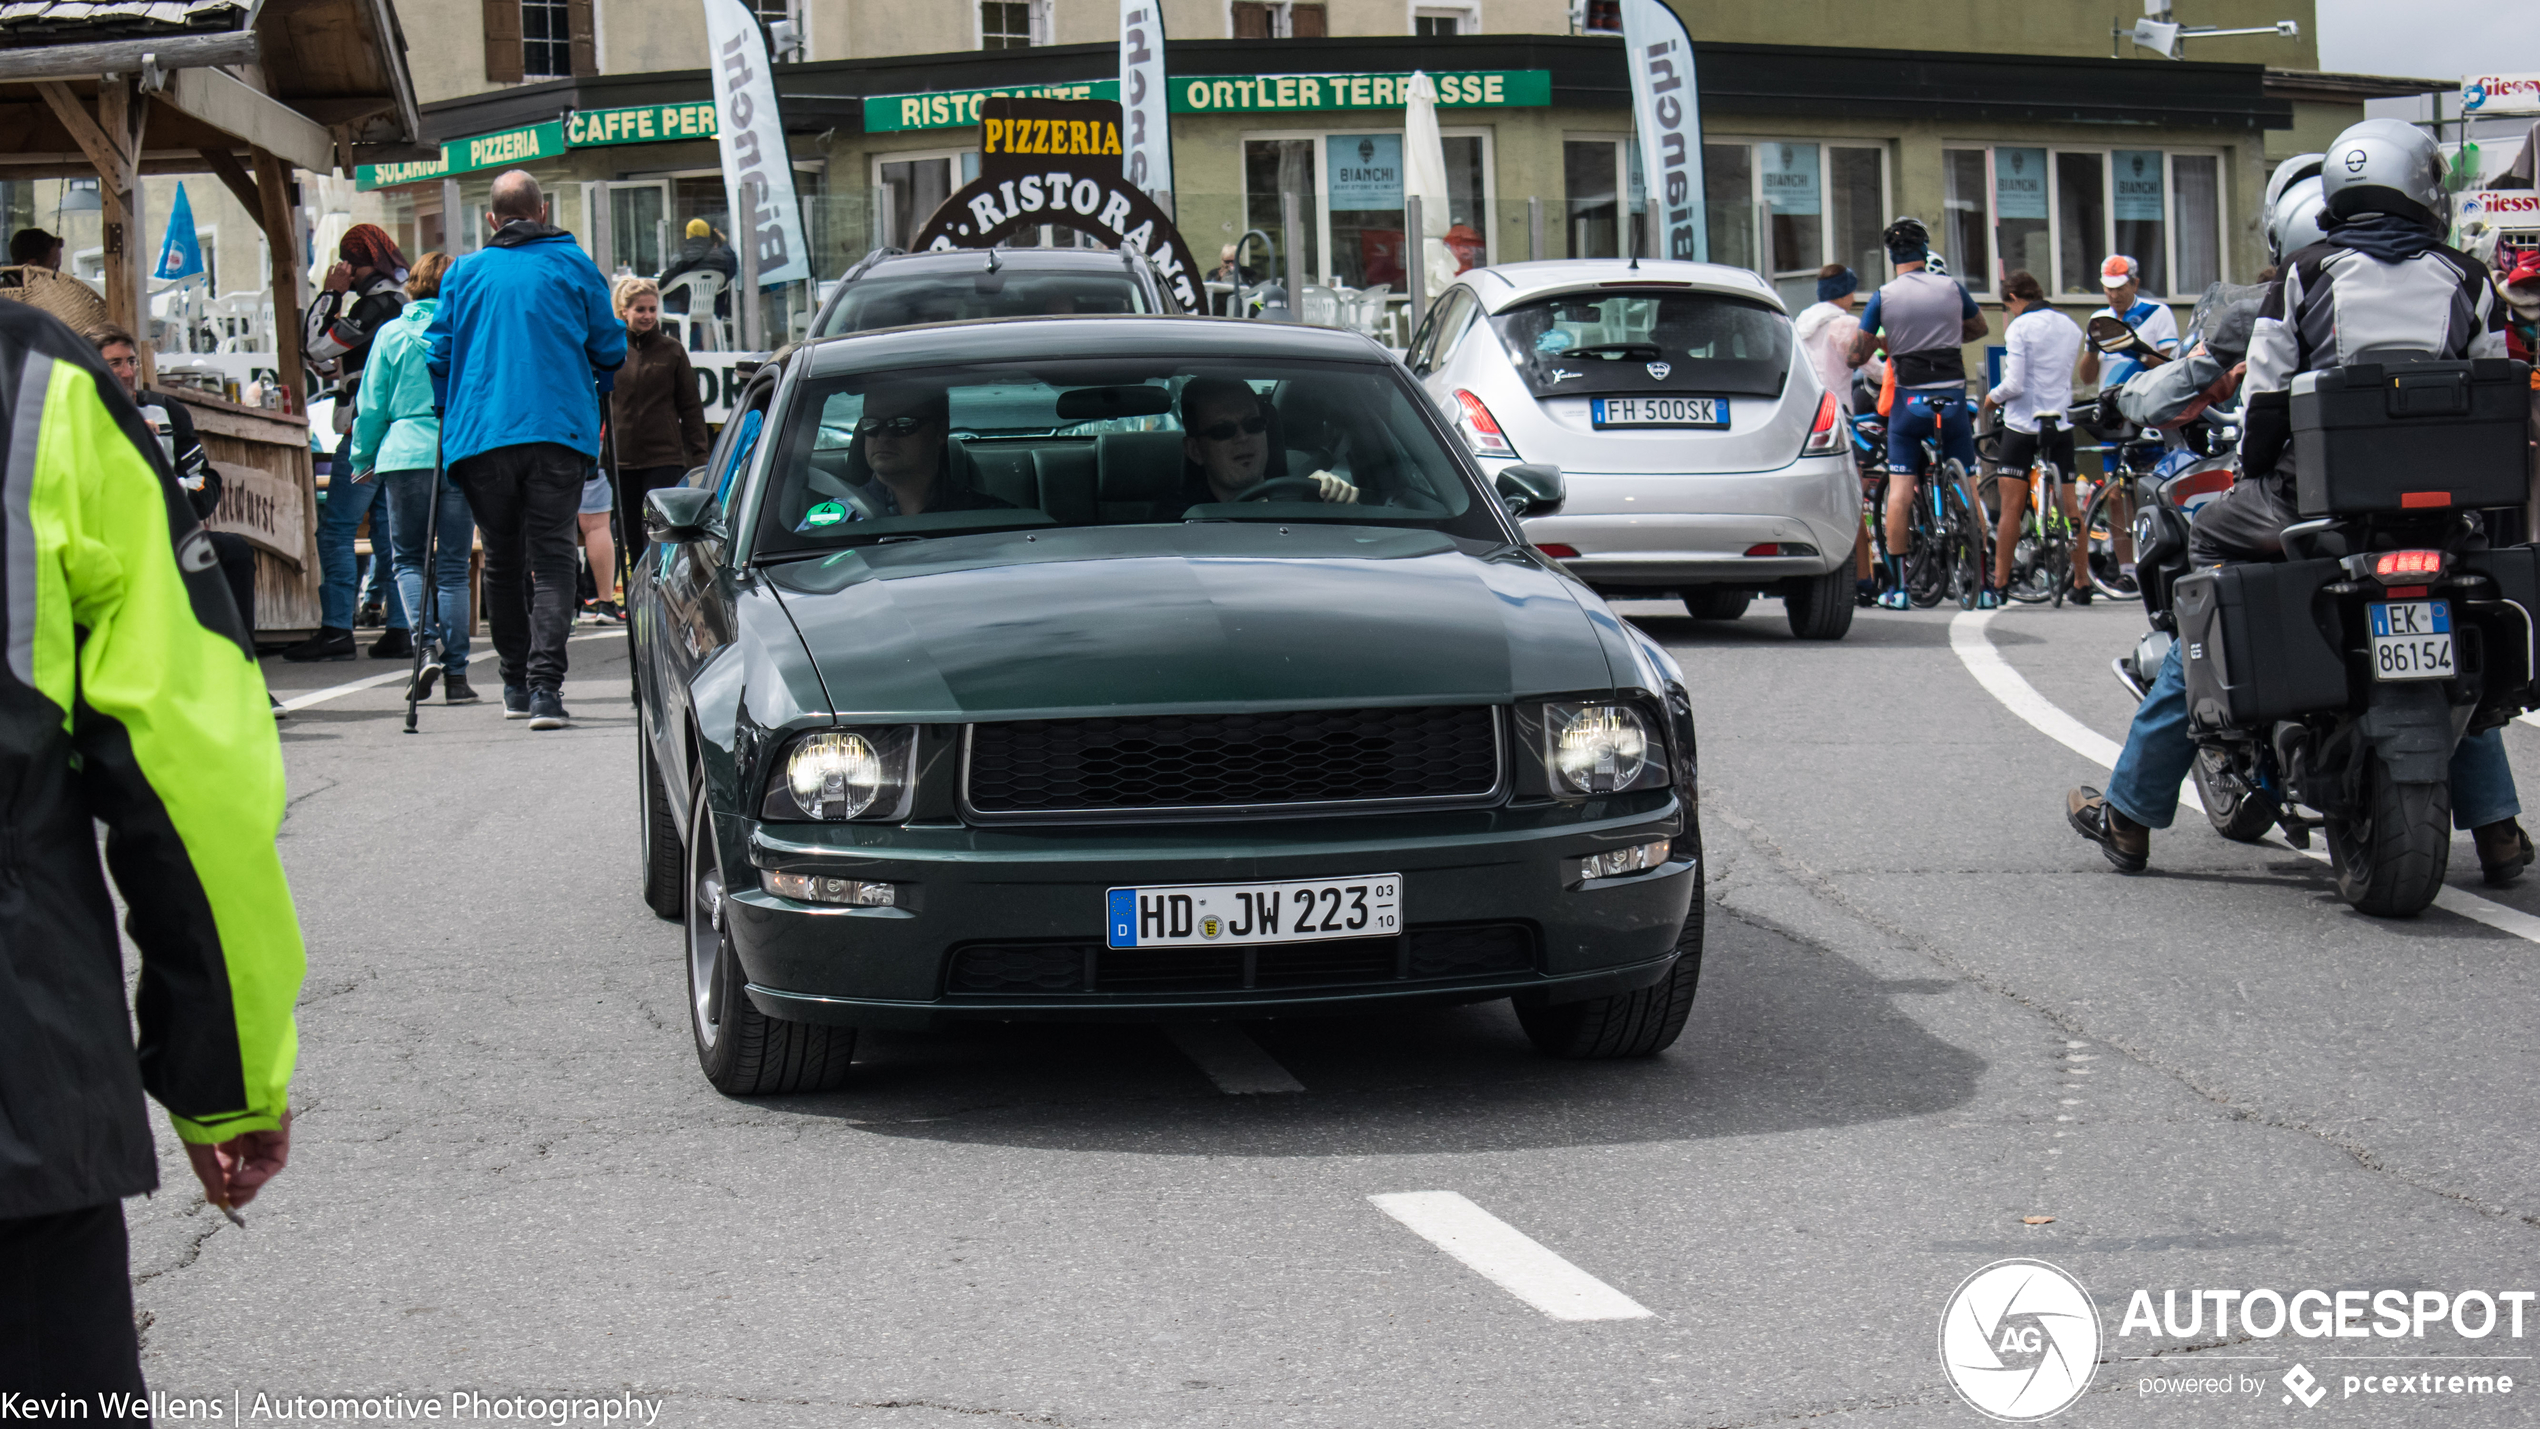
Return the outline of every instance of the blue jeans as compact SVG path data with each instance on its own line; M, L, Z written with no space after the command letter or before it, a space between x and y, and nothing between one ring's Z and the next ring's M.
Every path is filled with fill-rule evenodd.
M439 481L435 574L437 617L428 630L424 623L424 547L427 531L426 497L435 476L429 468L376 473L373 484L383 487L392 538L393 572L403 618L416 630L440 637L444 643L446 673L455 676L465 672L470 646L468 570L474 520L466 499L445 475Z
M2136 823L2155 828L2169 828L2176 813L2181 782L2188 776L2196 751L2189 733L2180 646L2173 643L2147 696L2136 713L2124 748L2104 790L2108 803ZM2455 827L2468 830L2518 815L2521 808L2499 729L2461 739L2448 767Z
M1922 465L1921 441L1937 433L1937 445L1943 459L1956 459L1971 473L1977 464L1971 407L1963 395L1898 392L1888 429L1888 466L1890 471L1919 473Z
M321 574L321 625L329 629L351 630L360 575L355 550L356 532L365 513L372 516L374 563L389 549L393 535L387 503L379 501L380 481L355 482L349 470L350 435L340 443L319 517L316 538ZM387 629L407 629L407 619L397 602L383 600Z

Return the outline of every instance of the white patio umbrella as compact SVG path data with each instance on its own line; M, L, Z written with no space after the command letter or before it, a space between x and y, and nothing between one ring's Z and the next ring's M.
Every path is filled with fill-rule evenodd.
M1457 268L1443 241L1451 222L1443 145L1436 113L1437 91L1432 78L1416 70L1408 83L1403 148L1403 183L1406 197L1417 196L1421 202L1422 218L1420 235L1406 235L1407 263L1415 251L1426 272L1428 293L1437 293L1456 276Z

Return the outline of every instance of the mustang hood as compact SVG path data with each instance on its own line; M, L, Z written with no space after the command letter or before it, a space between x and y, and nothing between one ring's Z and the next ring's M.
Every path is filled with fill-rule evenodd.
M1516 696L1608 688L1614 682L1594 629L1564 581L1516 553L1477 558L1439 534L1338 526L1240 523L1003 533L882 546L772 568L766 573L804 638L839 715L930 720L1093 716L1141 708L1209 712L1385 704L1504 702Z

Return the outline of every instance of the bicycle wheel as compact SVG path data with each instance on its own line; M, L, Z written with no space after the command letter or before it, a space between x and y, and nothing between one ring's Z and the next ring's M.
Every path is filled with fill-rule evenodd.
M1905 566L1906 590L1911 604L1917 608L1932 608L1953 591L1950 583L1952 534L1940 513L1935 511L1929 481L1917 488L1909 505L1908 536L1909 543Z
M1966 468L1954 459L1943 462L1934 478L1940 485L1945 531L1948 593L1955 596L1962 608L1973 609L1979 589L1986 583L1982 562L1989 560L1989 548L1978 512L1981 508L1971 508L1966 497Z
M2044 497L2038 523L2040 547L2039 570L2043 589L2059 607L2069 589L2077 542L2071 517L2066 513L2062 473L2048 462L2043 467L2046 480L2041 484Z
M2076 558L2086 559L2090 583L2098 594L2110 599L2137 599L2140 591L2121 581L2115 538L2131 518L2131 482L2122 477L2111 477L2100 482L2090 501L2075 540Z

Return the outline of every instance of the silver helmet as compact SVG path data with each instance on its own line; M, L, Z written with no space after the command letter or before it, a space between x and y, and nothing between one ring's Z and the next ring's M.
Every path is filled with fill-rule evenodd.
M2439 145L2415 126L2395 118L2373 118L2349 127L2330 144L2322 174L2328 211L2342 218L2365 212L2384 212L2436 223L2446 208L2443 186L2445 167Z
M2321 221L2326 205L2323 177L2314 175L2294 181L2282 191L2268 212L2266 223L2266 240L2271 261L2280 262L2287 256L2321 241L2325 236Z
M2261 212L2271 214L2285 190L2302 179L2316 177L2321 173L2326 156L2320 153L2307 153L2293 156L2280 163L2269 175Z

